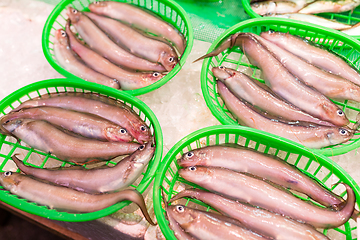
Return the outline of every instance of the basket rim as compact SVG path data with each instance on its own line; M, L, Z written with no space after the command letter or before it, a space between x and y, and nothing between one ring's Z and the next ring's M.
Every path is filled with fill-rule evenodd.
M143 102L139 99L127 93L118 91L114 89L94 83L90 83L83 80L78 82L71 79L66 79L58 78L39 81L25 86L13 92L0 101L0 109L3 113L4 107L7 107L22 97L30 93L41 89L54 88L57 90L57 87L74 88L75 91L80 89L88 91L95 92L119 99L131 104L141 111L151 123L154 131L155 141L158 146L155 151L154 156L147 168L143 177L136 189L141 193L142 193L148 188L156 174L156 171L162 159L163 147L163 136L160 124L157 118L151 109ZM73 213L63 212L52 209L29 202L24 203L24 201L18 198L6 190L0 190L0 197L1 201L26 212L50 219L55 220L73 222L78 222L94 220L111 214L130 204L130 201L123 201L101 210L88 213ZM1 134L0 136L5 136Z
M235 25L228 29L215 40L212 44L207 52L208 54L213 50L227 37L248 27L258 26L269 25L273 24L277 26L289 26L297 28L305 29L313 31L319 34L325 34L331 36L335 39L350 45L352 47L360 50L360 41L345 34L332 29L328 29L314 24L301 22L296 20L281 19L274 17L267 17L265 18L257 18L249 19ZM239 125L224 118L224 117L213 103L213 99L210 95L208 90L207 79L208 70L210 66L213 57L209 57L203 60L201 72L201 87L204 98L207 105L214 116L223 124ZM341 147L332 148L332 147L317 149L312 149L312 151L321 153L326 156L333 156L342 154L355 149L360 145L360 137L351 143L342 145ZM292 141L287 139L286 139L288 141Z
M294 142L289 142L272 134L271 134L254 129L242 126L230 125L217 125L203 128L193 132L178 141L168 152L163 159L155 177L153 189L155 215L160 228L166 239L172 239L176 240L172 230L170 229L163 213L161 187L164 182L164 178L172 161L181 150L203 137L218 133L223 134L229 133L234 134L245 134L256 135L256 137L265 141L266 142L272 141L276 145L282 145L287 149L298 151L297 154L311 154L316 159L319 164L331 170L338 178L340 174L343 178L339 179L350 185L353 189L358 199L360 199L360 187L350 175L339 165L324 155L314 152L299 144ZM358 200L357 205L360 206L360 201Z
M184 36L186 39L186 47L184 52L181 57L179 62L174 69L167 73L163 78L152 84L148 86L141 88L133 90L120 90L134 96L145 94L149 92L153 91L159 88L173 78L181 69L190 53L193 46L194 36L193 30L190 19L184 9L178 4L172 0L155 0L171 6L172 8L177 10L177 14L179 14L184 21L188 36ZM69 72L59 65L51 55L49 46L50 40L50 36L51 30L56 20L60 14L68 5L77 0L63 0L57 4L48 17L45 23L42 33L42 49L45 57L49 64L58 72L65 77L70 77L77 81L82 79ZM95 0L88 1L89 4ZM120 1L118 0L112 0L115 1ZM172 25L173 26L176 28L176 26Z

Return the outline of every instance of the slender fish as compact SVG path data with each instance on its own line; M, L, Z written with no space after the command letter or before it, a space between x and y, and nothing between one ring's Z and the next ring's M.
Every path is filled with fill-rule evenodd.
M106 76L88 67L84 62L79 59L71 49L69 44L69 40L66 32L60 29L55 32L54 51L55 57L61 66L71 73L87 81L93 82L108 86L114 88L118 89L120 88L119 84L116 80Z
M150 32L157 35L165 38L169 41L173 43L181 54L184 52L186 46L186 42L184 38L180 32L172 26L160 18L152 14L147 11L135 6L131 4L113 1L97 1L90 4L89 7L90 11L100 15L104 15L127 23L146 32Z
M181 192L173 197L170 201L172 202L181 198L186 197L194 198L207 204L214 208L221 213L237 220L246 228L259 234L270 237L276 240L284 240L288 239L297 240L329 240L329 238L316 230L315 228L307 224L304 224L286 217L246 204L236 201L231 200L216 194L202 190L189 189Z
M116 20L89 12L83 13L92 20L106 33L118 44L125 47L129 51L135 55L142 57L152 62L158 63L162 64L167 71L171 71L179 61L177 54L173 47L166 43L152 38L147 37L143 34L128 26Z
M121 190L129 186L137 179L153 156L155 149L152 145L152 142L148 142L146 145L142 145L133 153L119 162L113 167L86 169L68 169L64 168L60 169L44 169L28 166L26 165L15 156L12 156L12 159L20 170L26 174L60 185L72 188L80 191L84 191L90 193L98 193L111 192Z
M274 43L280 47L294 54L312 64L318 67L347 79L355 83L356 84L360 85L360 75L358 71L347 64L344 60L332 53L328 51L318 47L312 45L308 43L308 41L292 35L288 33L284 33L271 31L262 33L262 37Z
M302 7L297 5L295 2L289 1L273 1L268 1L257 2L250 4L252 10L256 13L263 16L275 14L290 13L294 13L300 10Z
M108 120L95 115L56 107L48 107L37 107L19 110L15 112L11 112L0 119L0 124L3 124L15 119L20 119L24 118L38 120L44 120L48 122L88 138L93 138L105 141L118 141L129 142L133 141L133 137L128 133L126 129Z
M213 192L218 193L231 198L275 212L312 225L316 228L334 228L342 225L349 220L353 212L355 205L355 195L353 190L345 183L347 194L347 199L346 203L342 209L338 211L330 210L332 209L322 208L302 200L288 192L280 189L258 178L251 177L247 175L223 168L193 166L191 167L179 169L178 174L186 180L192 182Z
M313 14L315 13L330 12L332 13L343 12L351 10L357 7L360 3L360 1L356 0L340 0L334 1L322 0L318 0L312 3L311 3L300 10L299 9L299 13Z
M303 111L286 101L280 98L268 87L264 84L252 78L245 74L226 67L221 66L212 68L212 71L215 77L226 85L233 94L239 98L243 98L244 99L253 105L258 107L269 113L289 120L298 121L305 121L327 126L332 126L334 125L326 121L323 121Z
M108 160L116 157L122 155L130 154L137 150L139 144L132 142L131 143L125 142L107 142L90 139L79 138L66 133L55 127L51 124L41 120L21 119L15 119L2 125L6 130L32 147L48 153L50 153L63 160L78 162L84 162L95 159L104 160Z
M139 206L145 218L150 224L155 225L149 215L142 195L136 189L129 189L114 193L106 194L97 194L95 195L77 191L66 187L53 185L40 181L19 173L7 171L0 174L0 183L2 186L13 194L39 204L45 205L52 209L63 210L69 212L95 212L111 206L119 202L126 200L132 201Z
M70 41L70 45L73 51L89 66L93 69L97 71L118 81L122 90L131 90L136 89L147 86L159 80L165 76L164 74L158 72L148 73L136 72L125 70L114 64L99 54L89 48L80 42L74 35L70 28L70 22L68 21L66 25L66 32L68 36Z
M166 70L162 65L155 63L149 61L136 56L128 52L120 47L115 43L98 27L86 16L84 14L73 8L69 7L67 12L71 22L74 26L81 37L91 48L100 54L114 63L130 69L133 69L145 71L155 71L162 72Z
M336 127L317 125L312 123L302 122L288 122L278 119L270 114L266 114L255 108L245 101L240 99L233 95L223 83L218 81L217 85L218 87L218 92L225 103L225 104L228 109L238 121L240 124L261 130L284 137L310 148L321 148L346 142L353 137L354 131L346 127Z

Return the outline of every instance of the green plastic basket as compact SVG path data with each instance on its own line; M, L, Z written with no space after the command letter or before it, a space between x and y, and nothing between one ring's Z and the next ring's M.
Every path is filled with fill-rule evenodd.
M299 144L287 141L282 138L264 132L260 132L253 129L240 126L222 125L204 128L192 133L182 139L171 148L164 158L154 180L154 208L157 221L162 232L167 240L176 239L167 219L162 196L162 188L164 191L166 202L178 193L177 188L180 185L187 187L197 187L197 185L188 182L178 175L179 166L177 161L183 153L202 147L227 143L234 143L257 150L257 151L277 156L289 163L296 166L302 171L308 175L313 177L329 189L342 196L346 194L344 186L334 183L343 182L351 186L355 193L357 199L360 199L360 188L352 178L337 164L330 159L320 154L312 152ZM341 227L333 229L324 230L325 235L336 235L337 237L332 239L353 239L356 234L356 222L351 219ZM200 204L199 207L209 210L209 206L196 200L188 199L185 204L187 206L190 201L195 204ZM359 207L359 200L357 200L357 207ZM310 199L303 199L310 201Z
M268 17L270 18L259 18L246 20L230 28L219 37L211 46L208 51L209 52L215 49L224 39L237 32L251 32L257 34L270 30L286 32L303 37L307 37L311 41L321 45L330 50L344 57L352 65L358 70L360 67L360 42L334 30L328 29L312 24L307 24L297 21ZM224 66L233 68L243 72L252 70L253 74L252 76L260 81L265 82L256 76L260 76L261 70L245 61L246 58L239 48L235 47L232 49L228 49L221 53L217 56L206 58L203 62L201 73L201 86L203 95L207 105L210 109L213 115L223 124L227 124L238 125L237 121L234 119L224 105L217 91L216 84L216 79L211 71L212 67L223 65ZM346 143L340 144L335 146L319 149L312 149L327 156L332 156L346 153L360 146L360 142L358 138L359 133L356 133L352 139ZM360 104L353 101L334 101L346 114L351 122L355 123L357 114L360 112Z
M193 46L193 30L189 19L186 13L176 2L169 0L145 0L141 1L133 0L115 0L119 2L126 2L150 10L175 27L184 35L187 45L178 65L164 77L158 81L148 86L139 89L131 90L125 91L131 95L141 95L157 89L166 83L176 75L184 64ZM62 67L59 64L54 55L53 47L55 36L55 30L62 28L64 30L67 18L66 9L69 6L81 11L88 11L89 4L96 1L94 0L63 0L53 9L46 22L43 30L42 39L42 46L45 57L53 68L65 77L70 77L78 80L82 79L70 73Z
M355 10L338 13L325 13L313 14L315 15L340 22L345 24L349 24L354 25L360 22L360 6L359 6L354 9ZM244 9L250 17L255 18L261 18L262 16L253 11L253 10L250 5L250 0L241 0ZM360 36L360 32L358 35L351 36L359 40Z
M76 81L73 79L52 79L37 82L26 86L14 92L3 99L0 103L0 116L5 115L25 101L45 94L59 92L89 92L98 93L121 101L129 106L146 122L155 138L157 146L153 157L149 163L146 169L135 183L131 186L137 189L142 194L152 181L162 157L163 147L163 138L160 125L156 117L150 108L144 103L135 97L123 92L97 84L83 81ZM0 200L23 211L50 219L63 221L76 222L87 221L92 220L109 215L130 204L130 201L123 201L106 208L99 211L88 213L70 213L59 211L31 202L12 194L0 185ZM40 156L39 160L31 165L43 168L50 162L59 166L68 166L69 164L53 156L31 148L23 142L17 142L14 138L0 134L0 172L7 171L16 168L10 157L16 152L21 151L25 156L24 161L27 161L30 157L36 155ZM113 161L108 161L107 164L114 163Z

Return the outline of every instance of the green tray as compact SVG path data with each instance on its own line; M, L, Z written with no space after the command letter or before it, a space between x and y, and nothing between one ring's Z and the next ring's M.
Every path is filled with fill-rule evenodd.
M353 38L348 37L347 35L339 32L312 24L308 24L299 21L274 18L257 18L244 21L230 28L219 37L210 47L208 52L210 52L218 46L224 39L237 32L251 32L256 34L270 30L285 32L303 37L307 37L311 41L321 45L342 56L352 65L359 70L360 66L360 42ZM244 61L245 55L236 47L232 49L228 49L214 57L206 58L203 62L201 73L201 86L203 95L207 105L210 109L213 115L223 124L239 125L235 119L234 119L224 105L217 91L216 84L216 80L211 71L212 67L223 65L229 67L236 69L242 72L251 70L253 73L252 77L259 76L260 70ZM351 140L345 143L334 146L320 149L313 149L312 151L319 152L327 156L332 156L346 153L360 146L360 142L358 138L359 134L357 132ZM360 104L353 101L334 101L347 115L351 123L355 123L357 114L360 112ZM261 78L256 78L260 81L264 82Z
M0 103L0 117L6 114L26 100L34 98L47 93L64 92L90 92L97 93L117 99L125 103L141 116L150 128L151 132L155 137L157 146L153 157L149 163L147 169L143 172L138 181L131 186L135 188L142 193L146 190L155 175L156 170L162 158L163 146L163 137L160 125L156 117L150 108L144 103L138 99L124 92L97 84L83 81L77 81L73 79L51 79L37 82L26 86L14 92L3 99ZM55 210L26 200L18 197L5 190L0 185L0 200L8 204L26 212L50 219L63 221L76 222L87 221L92 220L109 215L130 204L130 201L123 201L106 208L99 211L88 213L69 213ZM0 172L7 171L16 168L11 158L15 151L21 150L26 155L24 159L26 161L32 156L37 155L44 159L40 159L32 165L44 168L50 161L60 166L68 166L67 162L62 161L55 157L29 147L23 142L17 143L14 138L0 134ZM106 163L114 163L112 160Z
M291 164L296 166L308 175L313 177L323 184L327 188L331 189L336 193L342 196L346 193L340 184L337 185L334 183L343 182L351 186L356 195L357 201L357 206L359 206L360 188L352 178L337 164L330 159L320 154L312 152L297 143L289 142L277 136L257 131L253 129L240 126L226 125L220 125L204 128L190 134L182 139L173 146L165 156L155 177L154 184L154 208L157 221L162 232L167 240L176 239L173 232L169 227L164 206L161 189L164 189L165 198L167 202L173 196L178 193L175 188L179 184L189 187L189 183L179 176L178 171L179 167L176 161L184 153L202 147L227 143L236 143L240 145L254 149L258 151L277 156ZM338 239L353 239L356 234L356 222L351 219L339 228L324 230L325 235L336 235ZM191 201L197 205L201 202L189 199L185 205ZM210 208L206 205L201 203L201 207ZM190 187L197 187L194 183Z
M183 54L179 62L172 71L171 71L164 77L158 81L148 86L139 89L131 90L125 91L131 95L139 95L147 93L157 89L166 83L176 75L184 64L193 46L193 30L189 19L185 11L175 2L171 0L145 0L141 1L133 0L115 0L117 1L130 3L154 12L164 20L178 29L185 37L187 45ZM53 47L53 43L55 36L55 31L60 28L64 29L65 27L67 17L66 12L66 8L69 6L81 11L88 11L88 6L95 0L63 0L53 9L46 22L43 30L42 39L42 46L44 54L47 60L54 69L64 76L73 78L77 80L83 80L69 72L59 65L54 55Z
M341 22L341 23L354 25L360 22L360 5L353 10L354 11L349 11L338 13L325 13L313 14L316 15L329 19L336 20L337 22ZM244 9L250 17L255 18L261 18L262 16L258 14L253 11L250 5L250 0L241 0ZM359 40L360 36L360 32L358 35L351 36Z

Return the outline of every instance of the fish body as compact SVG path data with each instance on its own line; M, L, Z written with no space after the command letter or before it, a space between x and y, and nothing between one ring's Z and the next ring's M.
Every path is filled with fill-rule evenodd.
M66 133L46 122L41 120L21 119L15 119L2 125L6 130L32 147L48 153L50 153L63 160L79 162L84 162L95 159L104 160L108 160L118 156L133 153L139 147L138 143L130 142L132 143L124 142L107 142L90 139L79 138Z
M181 198L186 197L194 198L207 204L214 208L221 213L237 220L246 228L259 234L273 239L282 240L288 239L297 240L328 240L329 238L316 230L315 228L307 224L304 224L286 217L253 206L229 199L213 193L202 190L189 189L181 192L173 197L170 201L172 202Z
M90 46L90 48L97 52L109 60L118 65L131 69L145 71L152 71L161 72L165 71L165 68L159 64L155 63L149 61L136 56L128 52L120 47L115 43L98 27L85 15L77 10L69 7L67 12L72 25L76 28L77 31L85 42Z
M258 107L269 113L289 120L298 121L303 121L312 122L317 124L329 126L334 126L330 123L319 119L303 111L286 101L277 96L271 89L264 84L250 77L245 74L226 67L221 66L212 68L212 71L215 77L216 77L226 85L232 93L236 96L244 99L253 105Z
M185 40L181 33L176 29L172 26L160 18L154 15L147 12L142 9L131 4L119 2L111 1L98 1L90 4L89 7L90 11L100 15L106 16L128 23L128 24L144 31L152 33L165 38L169 41L173 43L181 54L184 52L186 45Z
M186 207L182 205L169 205L168 208L168 212L167 214L172 216L179 224L184 230L194 236L198 239L205 239L209 240L224 239L233 240L231 239L246 240L252 240L265 239L265 238L239 226L233 223L233 221L225 217L218 214L213 214L198 210Z
M222 82L217 82L218 92L223 100L227 108L240 123L246 126L250 127L278 135L299 143L310 148L321 148L346 142L353 137L354 131L346 127L329 126L325 126L304 122L286 122L268 114L263 113L246 102L234 96Z
M95 94L81 93L68 92L64 93L57 93L43 96L26 101L12 111L17 111L21 109L34 107L45 106L57 107L93 114L106 119L126 129L135 139L141 143L149 141L151 138L151 133L149 128L145 122L128 106L124 103Z
M170 45L152 38L147 37L144 35L125 24L121 23L120 21L99 15L90 12L84 14L92 20L119 45L124 47L128 50L135 55L142 57L152 62L158 63L162 64L167 71L171 71L175 66L179 62L178 57L176 52Z
M307 14L312 14L326 12L336 13L339 12L343 12L351 10L357 7L360 3L359 1L355 0L340 0L336 1L322 0L318 0L312 3L311 3L300 10L297 12Z
M129 156L123 159L113 167L86 169L67 169L65 168L57 170L48 169L44 169L28 166L14 156L12 158L20 170L26 174L41 179L78 190L90 193L98 193L111 192L121 190L127 187L137 179L153 156L155 149L152 145L152 142L149 142L145 145L143 145L137 150Z
M159 80L165 76L165 75L159 72L148 73L136 72L131 71L123 69L116 65L111 62L96 52L86 46L77 39L74 34L70 29L70 21L66 25L66 32L69 38L70 42L71 49L90 67L98 72L99 72L114 79L119 83L122 90L132 90L147 86Z
M263 33L262 37L274 43L280 47L286 50L303 59L309 63L330 72L330 73L338 75L355 83L356 84L360 85L360 75L357 70L348 65L344 60L332 53L328 51L310 44L307 41L287 33L269 31Z
M289 1L263 1L261 2L257 2L253 3L250 5L252 10L256 13L263 16L275 14L290 13L294 13L301 9L301 6L298 6L295 2Z
M178 161L179 166L183 167L198 166L220 167L243 173L247 173L269 181L282 186L287 189L294 190L305 194L314 200L327 207L339 208L344 201L341 197L333 193L322 186L313 179L309 177L290 164L283 160L274 156L258 152L248 148L237 146L227 146L215 145L196 149L183 154L182 156Z
M207 189L208 190L231 198L237 201L240 201L266 209L312 225L316 228L334 228L342 225L349 220L353 212L355 204L355 196L354 192L348 185L344 184L346 188L348 197L346 203L342 209L338 211L330 210L332 209L322 208L302 200L288 192L278 188L260 179L249 176L245 174L221 168L210 167L192 166L193 167L183 168L178 171L179 175L185 179Z
M111 206L119 202L126 200L132 201L138 205L147 220L150 224L155 225L149 215L142 195L136 189L129 189L114 193L106 194L90 194L74 190L66 187L49 184L35 179L22 174L8 171L0 173L0 183L2 186L13 194L39 204L47 206L52 209L63 210L69 212L95 212Z
M88 67L85 63L75 56L74 52L71 50L68 37L66 33L61 28L55 32L54 50L54 54L56 59L62 67L71 73L87 81L93 82L108 86L113 88L120 89L119 83L115 80L100 73Z
M347 29L341 30L341 32L352 36L356 36L360 35L360 23L358 23L352 26L352 27Z
M43 120L88 138L92 138L104 141L118 141L129 142L133 141L133 137L129 134L125 128L123 128L108 120L95 115L54 107L36 107L34 108L22 109L18 111L9 113L1 118L0 123L2 124L15 119L25 119L23 118L38 120Z

